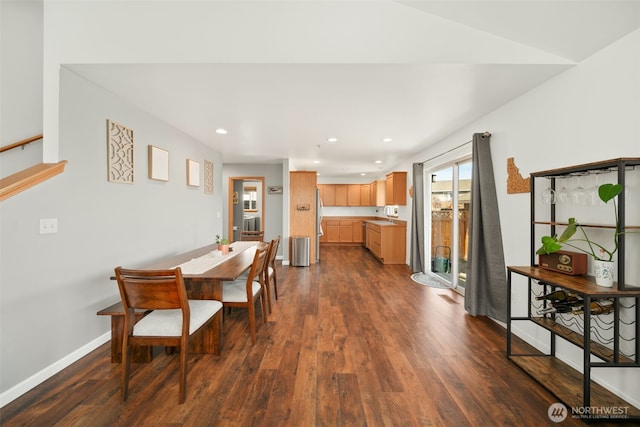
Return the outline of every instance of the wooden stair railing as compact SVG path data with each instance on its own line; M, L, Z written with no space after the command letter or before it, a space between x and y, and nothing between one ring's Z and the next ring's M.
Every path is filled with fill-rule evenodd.
M24 146L32 142L39 140L43 138L43 134L39 134L39 135L34 136L17 142L13 144L10 144L6 146L0 147L0 153L22 146Z
M57 163L41 163L30 167L4 178L0 178L0 202L23 191L49 179L63 172L67 161L64 160ZM25 145L29 143L44 138L41 134L0 148L0 153L15 148Z

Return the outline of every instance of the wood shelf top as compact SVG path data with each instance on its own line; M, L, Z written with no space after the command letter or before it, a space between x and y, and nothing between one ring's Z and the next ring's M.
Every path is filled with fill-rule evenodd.
M574 276L560 273L536 267L528 266L507 266L508 270L525 276L534 279L575 291L580 294L598 297L640 297L640 287L637 285L624 285L629 289L619 290L616 281L611 288L602 287L595 284L595 278L592 276ZM632 289L631 286L637 286Z

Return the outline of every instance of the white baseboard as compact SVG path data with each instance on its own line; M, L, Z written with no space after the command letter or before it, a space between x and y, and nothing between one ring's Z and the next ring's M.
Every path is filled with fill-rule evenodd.
M1 394L0 395L0 408L4 406L45 381L91 352L111 339L111 332L108 332L90 342L68 355L57 361L18 384Z

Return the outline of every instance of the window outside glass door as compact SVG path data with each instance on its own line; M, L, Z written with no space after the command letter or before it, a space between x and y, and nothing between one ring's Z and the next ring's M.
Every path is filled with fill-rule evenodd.
M468 241L469 208L471 184L471 161L466 160L431 172L431 208L431 272L446 281L456 290L464 292L466 281L466 269Z

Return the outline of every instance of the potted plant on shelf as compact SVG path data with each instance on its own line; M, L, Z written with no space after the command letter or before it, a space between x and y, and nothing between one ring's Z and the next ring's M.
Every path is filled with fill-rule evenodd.
M216 235L216 242L215 242L218 246L218 250L220 251L224 254L228 254L229 250L229 240L225 238L222 238L218 235Z
M615 199L622 191L622 186L619 184L608 184L601 185L598 189L598 196L605 204L612 200L614 209L615 227L613 245L613 249L608 249L602 245L591 240L582 226L573 217L569 219L567 227L561 235L547 236L542 236L542 245L536 252L537 255L556 253L564 246L568 246L579 251L591 256L594 261L594 268L596 283L601 286L612 287L614 278L614 267L613 256L617 252L619 244L620 226L618 219L618 213ZM586 243L587 249L583 247L577 246L572 242L579 242ZM579 229L582 238L572 238Z

